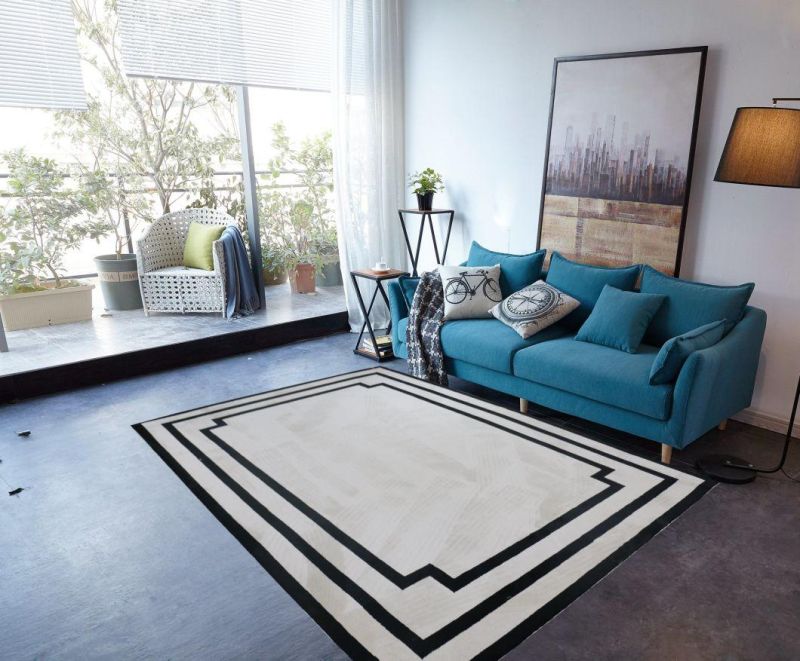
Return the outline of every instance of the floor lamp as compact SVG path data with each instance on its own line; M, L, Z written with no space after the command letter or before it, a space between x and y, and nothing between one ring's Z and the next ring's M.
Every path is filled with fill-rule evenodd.
M800 102L800 98L773 98L773 107L740 107L736 111L714 180L720 182L790 188L800 188L800 109L778 108L779 101L793 101ZM741 484L752 481L758 473L773 473L782 469L786 459L792 435L800 394L800 379L798 383L780 462L774 468L759 468L747 461L730 455L712 455L699 459L696 465L705 474L719 481Z

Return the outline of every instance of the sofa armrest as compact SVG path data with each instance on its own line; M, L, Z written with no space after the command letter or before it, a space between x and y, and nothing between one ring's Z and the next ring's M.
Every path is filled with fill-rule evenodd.
M399 281L395 280L388 283L387 295L388 295L391 319L392 327L392 332L391 334L393 346L397 346L398 343L405 341L405 338L400 338L398 332L399 322L403 319L409 316L409 309L402 291Z
M721 422L750 405L751 401L766 323L767 314L759 308L748 307L742 320L721 340L713 346L692 353L683 366L676 382L673 398L673 413L668 424L673 446L680 449L692 442Z

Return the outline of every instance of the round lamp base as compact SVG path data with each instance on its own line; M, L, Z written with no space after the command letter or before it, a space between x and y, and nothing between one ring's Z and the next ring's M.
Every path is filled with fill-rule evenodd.
M735 484L743 484L748 483L754 480L757 474L755 467L745 460L729 455L709 455L696 461L696 467L707 476L718 481Z

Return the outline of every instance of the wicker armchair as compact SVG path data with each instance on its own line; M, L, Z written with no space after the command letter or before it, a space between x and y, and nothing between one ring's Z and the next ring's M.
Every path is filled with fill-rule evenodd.
M154 221L136 245L137 267L142 298L146 316L151 312L180 312L225 313L226 304L225 273L222 241L215 241L212 248L214 269L210 271L185 267L183 263L184 249L189 227L192 222L227 226L235 223L234 219L224 213L212 209L198 208L169 213Z

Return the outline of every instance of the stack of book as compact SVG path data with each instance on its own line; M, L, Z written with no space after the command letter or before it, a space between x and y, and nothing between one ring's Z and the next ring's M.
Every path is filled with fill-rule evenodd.
M374 357L389 357L393 355L391 337L387 335L376 336L377 349L373 344L371 337L369 336L364 337L360 345L359 350Z

